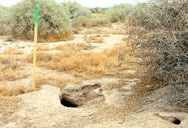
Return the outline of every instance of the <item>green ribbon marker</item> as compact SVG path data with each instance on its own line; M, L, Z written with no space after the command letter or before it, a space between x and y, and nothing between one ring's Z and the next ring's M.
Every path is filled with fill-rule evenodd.
M38 28L38 14L39 6L37 4L35 7L35 28L39 29Z
M35 30L34 35L34 45L33 60L33 75L32 88L33 92L34 91L36 87L36 83L35 85L36 81L35 83L36 79L36 57L37 45L38 31L38 13L39 7L37 4L35 7L35 28L34 32Z

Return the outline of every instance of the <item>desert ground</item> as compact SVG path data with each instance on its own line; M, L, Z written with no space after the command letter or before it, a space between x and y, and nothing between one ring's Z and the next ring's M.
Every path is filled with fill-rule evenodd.
M130 49L126 40L129 35L125 35L126 26L122 23L117 23L106 27L82 28L74 35L74 39L70 41L66 41L42 43L38 43L36 78L36 90L32 91L32 55L34 43L32 42L10 39L4 36L0 36L0 62L1 68L0 85L0 127L3 128L188 128L188 115L185 109L175 106L170 105L167 101L168 95L168 91L171 87L167 86L162 88L158 85L152 85L145 83L141 76L143 68L135 64L129 63L125 60L135 60L134 53L131 53L122 58L124 64L120 65L121 61L117 59L121 51Z

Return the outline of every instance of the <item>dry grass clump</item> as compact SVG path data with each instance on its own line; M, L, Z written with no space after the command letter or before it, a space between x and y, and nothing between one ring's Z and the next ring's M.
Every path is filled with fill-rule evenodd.
M61 44L57 45L55 49L58 50L66 50L70 49L75 50L82 50L80 49L88 47L88 43L82 42L78 43L74 43L68 44L64 45L66 44Z
M73 43L72 44L68 44L64 45L66 44L61 44L57 46L56 47L57 50L66 50L64 51L69 50L76 50L76 51L80 50L79 44Z
M117 72L129 67L124 64L122 67L117 66L118 62L117 58L121 50L129 49L126 45L122 44L121 45L116 47L109 50L105 50L105 51L101 53L87 52L82 52L78 46L74 44L70 44L68 45L63 45L57 49L59 49L63 50L62 52L58 52L53 54L51 53L38 52L37 63L40 66L44 66L48 68L53 69L60 71L66 71L74 75L82 77L83 76L92 76L109 75L116 74ZM31 54L26 57L26 59L30 62L32 62L32 54ZM131 58L133 57L128 55L127 54L126 59Z
M128 37L124 37L123 36L122 41L127 41Z
M20 62L16 60L17 59L11 56L0 56L0 61L2 64L2 66L0 68L0 78L1 82L3 80L12 80L10 81L14 80L24 78L28 76L28 75L25 71L21 71L21 66L23 66L23 63Z
M85 49L89 47L88 43L77 43L79 44L74 43L73 44L69 44L67 45L61 44L57 46L56 47L57 50L63 50L61 51L66 50L70 50L70 49L74 50L78 50L79 51Z
M0 96L0 119L1 121L6 120L7 120L7 118L11 116L11 115L15 110L17 106L17 103L21 100L19 98L15 97L8 97Z
M19 79L25 78L29 75L24 71L19 70L21 69L15 68L13 67L15 66L9 66L1 68L0 69L1 73L0 74L0 80L7 80L11 81Z
M88 44L86 43L79 43L78 46L79 47L83 48L81 47L85 48L83 47L88 47Z
M120 29L106 28L98 28L100 27L93 29L87 29L89 30L85 31L85 34L115 34L124 35L126 33L126 29Z
M21 94L25 94L25 93L33 91L30 89L28 89L22 86L18 86L14 87L16 86L4 85L0 85L0 98L1 96L5 97L16 96Z
M14 97L18 95L27 93L33 91L30 89L25 88L22 86L16 86L18 87L7 85L0 85L0 119L1 121L5 119L6 120L8 116L10 116L12 112L14 112L16 108L16 103L20 101L21 100L17 97Z
M91 41L86 33L85 35L84 33L84 38L85 42L89 44L90 47L91 45Z
M122 30L114 29L111 31L111 34L117 34L124 35L126 32L126 30L120 29Z
M94 28L88 28L85 32L84 30L84 34L96 34L99 28L97 27L92 27Z
M86 43L90 43L88 44L93 43L103 43L104 42L104 38L103 35L93 35L87 36L89 35L84 35L84 41L85 39Z
M66 84L72 81L72 79L68 77L62 77L53 75L49 75L47 76L37 76L36 79L36 84L40 86L40 85L44 85L47 84L63 88Z
M1 76L0 80L8 80L12 81L18 79L24 78L27 77L27 73L26 75L23 71L22 73L19 69L14 69L11 67L6 67L4 68L0 68L1 73L0 74L0 78Z
M13 56L9 55L5 56L7 55L0 55L0 63L3 64L10 64L11 62L11 60L15 59Z
M5 49L3 53L6 54L19 55L21 55L25 53L22 51L17 50L16 48L9 47Z
M57 36L59 35L52 35L54 34L48 35L48 39L44 39L46 38L42 39L41 37L40 42L42 42L49 43L61 41L69 41L74 39L73 32L69 32L71 33L68 33L62 37L60 36L62 35Z
M52 49L48 46L46 45L38 45L37 50L38 51L47 51Z

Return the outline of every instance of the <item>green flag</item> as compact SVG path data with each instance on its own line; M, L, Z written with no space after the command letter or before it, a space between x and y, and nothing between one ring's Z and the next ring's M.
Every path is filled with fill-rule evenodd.
M39 6L37 4L35 7L35 28L38 29L38 12Z

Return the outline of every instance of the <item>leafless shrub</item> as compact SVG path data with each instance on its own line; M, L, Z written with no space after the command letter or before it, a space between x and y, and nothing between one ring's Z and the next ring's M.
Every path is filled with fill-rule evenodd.
M188 80L187 82L188 76L188 0L150 0L148 4L142 5L139 10L134 13L130 23L132 26L129 32L129 43L133 49L137 49L138 53L137 57L142 58L142 62L148 69L147 74L147 78L154 79L162 81L164 85L172 85L179 94L174 97L174 93L170 93L170 97L173 97L172 100L174 100L184 104L188 104Z

